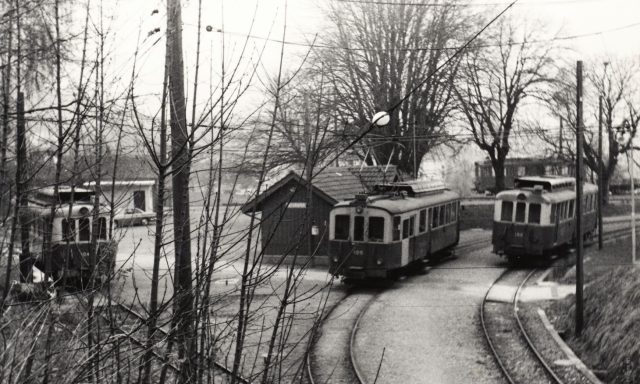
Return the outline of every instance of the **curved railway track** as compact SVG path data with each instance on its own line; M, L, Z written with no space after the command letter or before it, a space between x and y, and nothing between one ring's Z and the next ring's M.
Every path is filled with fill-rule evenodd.
M338 383L365 384L366 382L359 367L355 352L355 342L360 323L367 310L381 291L380 289L361 289L356 292L349 293L328 312L323 321L318 335L307 357L307 378L309 384Z
M522 383L550 383L563 384L562 380L545 360L532 341L520 318L518 304L522 289L533 275L540 270L520 270L506 269L493 283L482 301L480 312L481 325L490 350L505 379L511 384ZM507 301L503 301L505 295L511 298ZM509 330L517 330L517 334L510 333ZM501 283L511 283L506 285Z

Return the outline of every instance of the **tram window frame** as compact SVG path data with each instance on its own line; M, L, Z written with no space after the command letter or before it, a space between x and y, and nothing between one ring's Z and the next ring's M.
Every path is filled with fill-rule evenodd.
M68 220L64 217L61 221L62 233L62 241L66 241L75 242L76 234L76 223L75 219ZM72 226L71 230L68 229Z
M82 217L78 219L78 241L90 241L91 239L91 222L89 218L87 217Z
M570 200L569 203L568 214L568 218L572 218L574 217L575 201L576 200Z
M413 215L408 219L410 220L409 225L409 235L410 237L415 235L415 215Z
M452 205L452 222L456 222L457 220L458 204L459 204L458 202L454 202Z
M370 216L368 226L368 240L372 242L384 242L384 234L385 218L378 216Z
M334 218L334 240L349 240L350 228L351 224L350 223L350 215L346 214L337 214Z
M409 233L409 218L402 220L402 238L403 240L408 238L410 236Z
M432 208L432 217L431 228L437 228L438 226L439 210L439 206L438 208L437 206Z
M354 216L353 242L354 241L365 241L365 220L364 216Z
M394 216L393 219L392 237L393 241L399 241L401 237L401 217L399 216Z
M512 201L503 200L501 206L501 212L500 221L512 222L513 220L513 214L514 210L513 203ZM505 212L509 211L509 216L505 215ZM510 209L504 209L508 207Z
M528 209L528 223L531 224L540 224L541 220L541 204L537 203L530 203Z
M525 223L526 221L526 213L527 203L525 202L519 201L515 203L517 204L516 205L514 222L519 223Z
M419 213L419 232L422 233L426 231L427 209L422 209Z

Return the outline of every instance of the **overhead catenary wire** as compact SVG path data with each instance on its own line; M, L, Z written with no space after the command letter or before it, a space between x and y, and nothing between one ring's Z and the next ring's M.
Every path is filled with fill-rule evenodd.
M498 43L490 43L467 46L428 47L418 47L388 48L384 49L351 47L318 43L297 42L242 33L241 32L225 31L221 29L216 30L217 33L255 39L275 43L314 49L322 49L341 50L355 52L386 52L390 51L395 52L442 51L456 51L463 47L470 48L488 48L504 46L514 46L534 44L551 43L557 41L566 41L601 35L633 28L640 26L640 21L617 27L579 34L552 37L547 39L540 39L525 41L510 41Z

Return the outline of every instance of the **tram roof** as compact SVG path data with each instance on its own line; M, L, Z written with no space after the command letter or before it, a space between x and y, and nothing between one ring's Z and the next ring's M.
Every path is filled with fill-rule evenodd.
M367 207L381 209L389 212L392 214L421 209L431 205L435 205L452 201L459 199L459 195L455 192L448 190L444 190L440 193L434 194L428 194L414 197L408 196L404 197L400 196L393 197L381 195L372 195L367 198ZM347 201L339 202L333 208L354 206L362 204L359 200Z
M61 204L69 203L73 197L73 202L89 202L95 194L93 190L77 187L73 189L73 195L71 186L58 186L57 196L56 196L54 187L48 187L39 189L34 192L32 200L36 203L42 205Z
M380 193L399 192L407 192L409 196L420 196L422 195L440 193L447 190L443 182L439 181L435 182L431 181L413 180L411 181L390 183L378 184L374 186L374 192Z
M516 178L514 181L514 189L534 188L538 186L542 187L546 191L556 191L562 189L575 189L576 182L574 177L558 176L527 176Z
M545 190L539 193L532 189L514 189L502 191L496 195L496 200L503 200L514 201L520 200L523 195L527 201L538 196L540 200L546 203L552 203L574 199L576 194L575 188L569 189L567 188L559 190L550 192ZM596 193L598 189L596 185L588 183L583 184L583 193Z

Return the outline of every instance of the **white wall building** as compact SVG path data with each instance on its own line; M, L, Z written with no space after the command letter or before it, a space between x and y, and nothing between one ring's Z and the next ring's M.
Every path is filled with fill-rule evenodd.
M121 181L115 181L113 191L113 196L111 195L112 189L112 181L101 181L101 188L103 194L101 198L106 199L106 204L110 204L113 198L116 213L128 208L138 208L147 212L153 212L154 208L154 192L155 180L143 180ZM86 188L94 189L96 182L88 182L83 184Z

